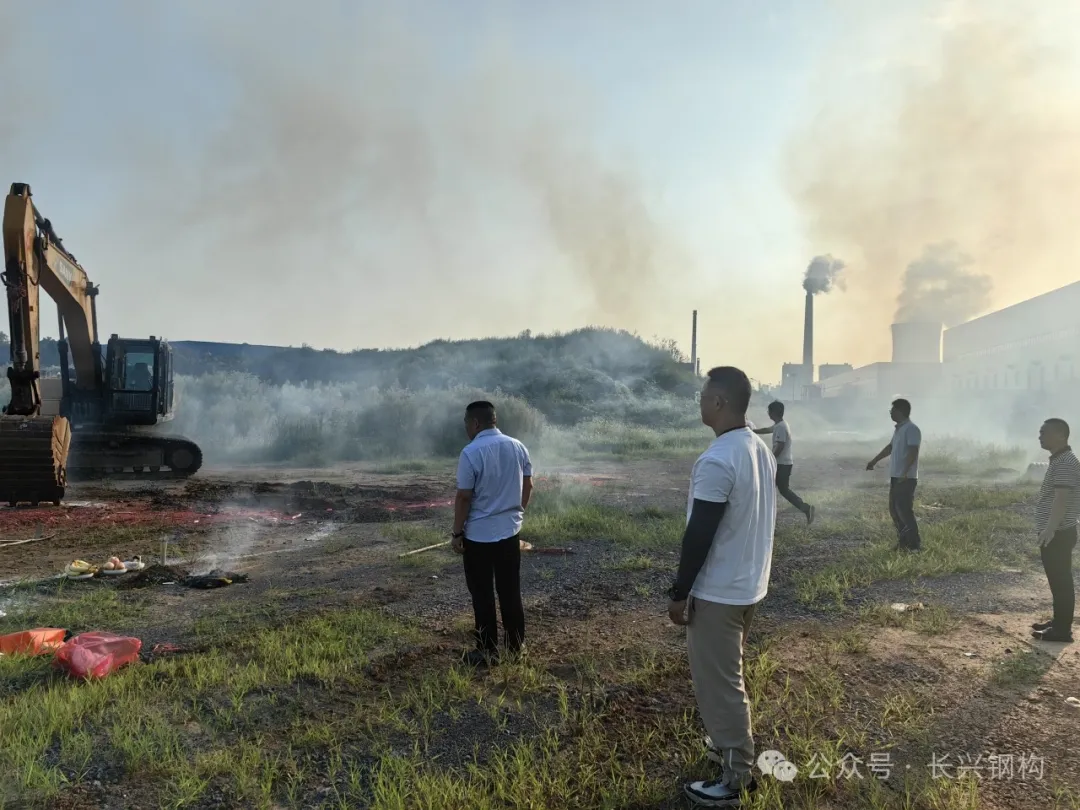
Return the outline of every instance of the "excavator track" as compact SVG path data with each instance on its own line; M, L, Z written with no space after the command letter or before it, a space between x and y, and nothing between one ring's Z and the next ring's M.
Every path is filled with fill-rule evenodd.
M67 473L71 480L136 478L143 480L156 480L188 478L199 470L203 462L202 450L192 441L180 436L133 432L113 432L97 430L78 431L73 434Z
M0 416L0 502L6 502L12 507L24 502L34 506L42 502L59 504L64 496L67 480L66 462L72 438L70 424L67 419L59 416L38 417Z

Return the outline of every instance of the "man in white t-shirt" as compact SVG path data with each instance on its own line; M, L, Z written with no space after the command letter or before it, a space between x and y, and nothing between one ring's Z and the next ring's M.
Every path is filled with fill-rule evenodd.
M921 547L921 538L914 510L914 501L919 472L919 456L921 445L921 430L910 420L911 404L907 399L896 399L891 406L890 417L896 425L892 439L867 465L867 470L872 471L878 462L890 457L890 483L889 508L898 536L898 543L894 550L903 551L919 551Z
M768 446L745 425L752 385L744 372L732 366L711 369L699 400L702 420L717 436L693 467L687 519L676 581L669 592L669 615L674 623L687 626L688 650L696 699L707 733L707 756L722 766L719 778L686 784L685 793L694 804L712 807L738 807L742 791L756 790L752 772L754 753L749 703L743 678L743 647L757 604L765 597L770 576L776 508L776 461Z
M785 408L783 402L775 401L768 406L768 415L775 422L772 426L753 430L758 435L771 434L774 454L777 462L777 473L776 477L777 489L781 495L806 516L808 525L813 522L815 515L815 507L803 501L789 486L793 467L792 435L789 427L784 418Z

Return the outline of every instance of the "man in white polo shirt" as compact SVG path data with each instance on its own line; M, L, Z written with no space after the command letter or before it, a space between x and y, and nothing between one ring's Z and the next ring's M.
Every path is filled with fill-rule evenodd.
M790 503L806 516L808 525L813 523L816 511L815 507L805 502L791 489L790 484L794 463L793 440L790 428L785 419L785 405L778 400L769 404L767 411L774 425L756 430L748 421L748 425L758 435L771 434L774 454L777 462L777 475L776 479L778 492Z
M918 463L921 444L921 430L910 420L911 404L907 399L896 399L891 405L890 416L896 425L891 442L867 464L867 470L871 472L879 461L890 457L890 485L889 508L898 536L897 551L918 551L921 547L921 539L914 509L914 500L918 477Z
M489 401L477 401L466 408L465 424L470 443L461 451L457 473L457 490L452 538L452 549L462 554L467 584L472 600L477 648L464 656L465 663L476 666L486 664L498 655L498 631L495 597L497 591L507 651L513 653L522 649L525 633L525 621L520 588L520 542L518 537L532 490L532 466L528 451L522 443L498 430L495 408Z
M756 788L752 773L754 750L749 702L743 677L743 648L757 604L766 596L771 566L776 509L776 459L768 446L746 426L746 413L751 395L751 384L745 373L731 366L711 369L699 400L702 420L717 436L693 467L688 513L676 582L669 592L669 616L675 624L686 624L691 672L699 710L708 735L706 742L708 757L723 767L717 779L686 784L685 795L697 805L712 807L738 807L744 790L752 793Z

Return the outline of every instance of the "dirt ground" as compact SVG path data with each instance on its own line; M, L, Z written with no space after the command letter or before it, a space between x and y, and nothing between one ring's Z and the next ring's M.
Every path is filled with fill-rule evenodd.
M0 549L0 611L14 614L25 606L114 588L137 596L143 608L136 619L119 613L111 627L99 627L91 615L85 624L141 637L145 661L166 643L190 653L207 647L207 621L214 620L214 639L342 608L371 607L421 628L423 639L413 651L371 666L371 680L449 665L467 642L470 610L458 559L445 547L403 558L404 552L440 540L449 526L453 473L382 474L360 467L323 470L258 469L208 470L190 482L82 484L72 488L64 507L0 510L0 541L48 538ZM889 578L853 586L842 608L799 598L798 584L806 571L829 565L856 541L837 536L804 543L802 517L782 503L771 590L758 615L750 641L777 651L788 684L811 685L822 660L843 685L829 728L859 729L857 752L865 762L887 749L895 771L879 783L900 797L906 776L946 757L980 776L971 804L952 797L910 807L1031 809L1080 807L1080 760L1075 743L1080 714L1065 698L1080 697L1080 646L1035 643L1027 627L1050 607L1045 579L1034 563L935 576ZM685 635L667 622L663 595L677 563L677 546L633 552L602 536L582 536L557 544L572 554L524 553L522 572L531 654L554 676L568 679L582 657L610 663L627 650L647 649L673 663L685 659ZM633 515L684 511L689 461L683 460L605 461L545 470L537 485L540 493L575 487L606 506ZM794 484L807 498L857 489L884 506L885 478L862 470L859 453L818 447L811 459L797 467ZM681 662L672 681L652 692L621 685L604 699L633 716L680 715L693 710L692 691ZM123 777L104 771L61 793L51 806L92 807L157 806ZM73 558L99 562L113 555L172 566L176 577L162 576L141 588L136 574L73 583L54 578ZM821 795L789 806L890 808L838 782ZM432 737L442 763L466 765L485 736L456 738L456 733ZM177 584L179 575L213 570L241 571L250 581L204 592ZM920 632L918 613L887 615L891 603L922 603L941 612L943 627ZM990 778L990 756L1028 757L1026 777ZM672 798L637 807L683 807L677 783L699 765L670 763ZM759 725L758 749L795 743L779 722ZM275 806L322 806L332 783ZM193 806L249 806L224 791ZM942 492L961 484L961 474L943 472L936 481ZM543 712L518 729L519 738L540 733ZM902 717L910 733L887 733ZM997 470L996 477L1016 479L1016 471ZM997 486L993 474L979 486Z

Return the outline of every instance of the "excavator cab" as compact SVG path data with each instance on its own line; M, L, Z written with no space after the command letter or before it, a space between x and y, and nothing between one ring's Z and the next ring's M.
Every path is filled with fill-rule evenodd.
M172 349L166 341L152 337L148 340L120 338L113 334L108 342L105 361L106 387L106 421L131 425L152 425L173 419L173 384Z
M172 349L166 341L152 336L148 339L121 338L115 334L110 337L107 346L99 348L101 384L97 384L90 390L81 389L71 375L66 342L60 341L62 396L61 412L75 424L99 424L115 426L150 426L173 419L174 387Z

